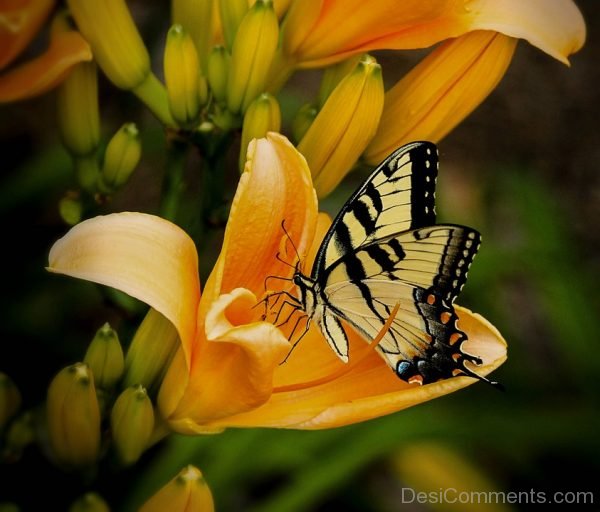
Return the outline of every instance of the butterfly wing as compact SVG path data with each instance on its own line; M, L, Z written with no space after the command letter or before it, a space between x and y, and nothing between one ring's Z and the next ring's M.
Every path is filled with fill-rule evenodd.
M325 237L313 266L312 278L318 285L323 314L317 320L330 346L347 358L347 339L340 334L338 317L351 324L369 342L381 331L393 308L399 302L400 308L389 330L379 343L377 350L402 379L429 382L461 373L479 377L463 365L465 361L479 362L477 358L461 352L461 344L467 338L456 326L456 316L452 304L466 280L466 273L479 246L480 236L475 230L461 226L443 225L435 226L435 185L438 167L437 148L430 142L415 142L399 149L387 158L344 205ZM326 329L335 324L336 329Z

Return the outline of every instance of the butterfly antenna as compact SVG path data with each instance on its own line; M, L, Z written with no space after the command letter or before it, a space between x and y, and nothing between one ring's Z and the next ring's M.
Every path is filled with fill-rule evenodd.
M501 383L497 381L493 381L473 371L466 367L464 359L460 369L464 374L468 376L484 382L501 391L505 391L505 387ZM479 358L474 358L474 363L479 365L482 364L482 360Z
M283 219L281 225L282 229L290 242L294 250L297 259L297 263L295 267L294 265L295 270L298 270L298 266L300 262L301 259L297 248L292 238L289 233L285 227L285 219Z

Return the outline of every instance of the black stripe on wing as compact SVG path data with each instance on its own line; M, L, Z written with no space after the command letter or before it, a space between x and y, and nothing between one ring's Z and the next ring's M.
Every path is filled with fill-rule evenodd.
M416 142L401 147L382 162L364 183L344 205L334 220L321 245L314 263L311 275L316 281L324 270L346 255L355 251L364 245L406 231L435 224L435 188L438 166L437 147L431 142Z

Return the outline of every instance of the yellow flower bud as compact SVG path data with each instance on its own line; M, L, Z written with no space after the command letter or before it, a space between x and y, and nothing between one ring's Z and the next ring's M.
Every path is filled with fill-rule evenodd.
M143 386L137 385L126 389L120 394L112 408L111 417L111 427L116 450L120 460L123 464L128 465L135 463L148 445L154 426L154 413L152 404Z
M179 340L177 332L170 321L154 309L150 309L137 331L126 354L124 385L129 386L140 384L149 390L156 390L162 381L163 376L179 345Z
M73 503L69 508L69 512L111 512L109 507L103 498L96 493L90 492L82 496Z
M62 219L69 225L74 225L81 221L83 213L83 206L79 197L79 196L69 192L59 200L59 213Z
M248 10L248 0L219 0L219 9L224 36L227 48L231 49L234 43L237 31L242 21Z
M209 55L208 62L207 76L209 86L216 101L220 103L224 103L227 95L227 86L231 59L229 54L225 47L221 46L215 46Z
M199 86L199 76L200 70L197 52L191 37L181 25L173 25L168 32L164 56L164 72L171 113L174 119L181 127L190 128L196 123L200 109Z
M279 132L281 127L281 114L278 102L272 94L263 93L254 100L249 106L244 117L242 131L241 140L240 157L239 161L240 171L243 171L246 160L246 156L248 145L252 139L265 137L268 131Z
M141 143L138 130L134 123L125 123L115 134L111 139L106 149L102 171L99 184L100 188L106 192L113 192L126 184L139 162L141 155Z
M292 136L295 143L299 142L304 136L314 121L319 111L317 107L312 103L308 103L301 107L294 118L292 125Z
M161 84L151 72L149 54L139 34L126 4L125 0L66 0L72 15L85 38L91 46L96 62L109 79L119 88L133 91L141 100L145 102L157 117L165 124L173 124L168 107L166 92Z
M342 80L330 95L322 109L298 145L298 150L305 156L313 177L313 182L319 197L327 196L351 169L375 133L382 111L384 95L381 68L371 56L364 56L353 71Z
M4 373L0 371L0 432L18 410L21 404L21 395L17 387L10 377Z
M23 450L35 440L36 436L35 416L33 411L27 411L17 416L12 422L5 435L4 452L4 458L9 461L16 461L21 457Z
M73 67L68 76L57 89L57 103L58 125L63 144L71 154L76 156L95 155L100 141L100 124L98 102L97 77L97 69L94 62L83 62Z
M232 50L231 67L228 83L227 96L227 106L232 113L244 112L257 95L264 91L269 70L277 47L279 30L278 21L273 8L272 0L257 0L241 22L236 35Z
M49 386L47 398L47 414L49 441L58 461L68 466L80 467L92 464L97 459L100 446L100 413L92 373L86 364L77 363L62 370L56 375Z
M190 465L185 468L174 478L142 505L138 512L161 512L168 510L171 512L188 512L192 511L205 512L214 512L214 504L211 492L200 471L193 466Z
M84 357L84 361L89 367L93 374L96 387L107 390L111 390L122 376L124 369L124 354L116 331L110 327L109 323L105 323L97 332L89 346Z
M358 54L331 66L327 67L324 71L318 95L318 107L322 108L331 93L343 78L351 72L362 58L364 58L364 54Z
M203 74L207 74L207 61L211 43L213 28L213 8L214 0L172 0L171 4L172 8L172 20L173 24L181 24L190 35L196 48Z

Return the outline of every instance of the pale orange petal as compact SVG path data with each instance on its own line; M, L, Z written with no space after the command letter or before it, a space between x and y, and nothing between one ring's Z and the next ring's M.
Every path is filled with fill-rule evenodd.
M197 312L200 295L197 254L193 241L177 226L161 218L145 214L128 212L98 217L85 221L75 226L62 238L55 243L50 252L48 270L116 288L146 303L161 313L174 324L178 331L188 360L191 354L191 348L196 330Z
M35 36L38 32L55 4L54 0L3 0L0 6L0 70L6 67L15 57L19 55Z
M503 76L513 56L517 40L492 31L475 31L442 44L399 81L396 85L386 92L383 113L375 136L362 157L369 164L376 165L397 148L409 142L417 140L439 141L477 107L491 93Z
M457 377L422 386L408 384L400 380L374 352L362 358L356 345L352 344L350 349L351 359L356 356L360 362L349 372L332 381L320 385L292 391L274 393L271 399L264 405L250 412L216 422L213 426L263 426L305 429L322 429L342 426L386 415L455 391L477 381L468 377ZM457 306L456 310L459 316L459 328L467 333L469 338L463 349L481 357L485 363L476 369L479 374L486 375L506 361L506 343L496 329L481 316ZM313 361L305 360L306 367L310 367Z
M26 99L43 93L53 88L63 80L74 65L80 62L92 60L92 54L89 45L78 32L70 31L56 34L52 39L48 50L38 57L0 76L0 103Z
M240 287L246 288L259 297L264 291L266 276L289 276L293 269L276 259L276 255L286 246L287 237L282 226L282 222L302 257L313 238L317 212L317 202L306 161L286 138L276 133L269 133L266 138L251 141L248 151L248 159L232 205L219 262L206 286L207 299ZM288 253L280 254L289 264L294 265L296 256L287 243Z
M304 66L322 66L336 62L353 54L378 49L407 49L428 47L445 39L459 36L474 30L494 30L509 36L525 39L557 59L566 62L568 55L579 49L585 38L585 26L580 12L571 0L505 0L501 2L493 0L411 0L400 2L389 0L366 2L358 0L314 0L304 9L299 6L291 9L285 24L283 35L284 48Z
M203 432L203 426L227 417L254 409L267 401L271 395L273 386L273 372L289 351L290 344L281 331L268 322L252 322L255 313L256 298L249 290L239 288L219 297L209 310L205 319L207 340L201 344L197 344L194 352L189 383L175 410L169 414L168 419L173 429L185 432Z

